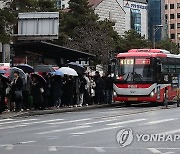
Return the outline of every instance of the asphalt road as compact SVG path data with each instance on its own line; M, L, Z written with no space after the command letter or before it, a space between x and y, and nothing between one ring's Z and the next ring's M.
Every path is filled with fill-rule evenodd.
M128 154L180 154L180 137L175 141L167 140L169 141L152 141L148 140L148 135L155 134L176 134L178 136L180 132L180 108L173 107L168 109L163 109L161 106L157 107L153 107L146 105L141 105L139 106L133 106L128 108L116 106L115 107L76 112L71 112L49 115L27 117L8 119L0 119L0 154L49 154L53 153L62 154L95 154L102 153L113 154L113 153ZM120 130L130 128L133 132L133 140L131 144L125 147L121 147L117 141L117 134ZM141 135L144 134L144 139L138 141L137 135ZM128 140L122 140L127 142Z

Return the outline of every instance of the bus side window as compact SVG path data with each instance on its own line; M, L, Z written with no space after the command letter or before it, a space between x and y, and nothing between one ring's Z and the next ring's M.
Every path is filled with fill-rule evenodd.
M171 73L175 73L176 71L176 65L169 65L169 72Z
M179 73L180 73L180 65L176 65L176 72Z
M162 72L164 73L168 73L169 72L169 68L168 68L167 64L162 64Z

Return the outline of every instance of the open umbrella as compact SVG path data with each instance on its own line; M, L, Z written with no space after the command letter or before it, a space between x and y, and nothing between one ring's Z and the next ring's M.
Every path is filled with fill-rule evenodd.
M17 72L15 71L19 72L19 76L22 78L24 85L27 81L27 76L23 70L19 68L15 67L11 67L13 68L10 68L9 72L10 70L10 77L9 75L10 80L13 80L14 78L14 72Z
M25 73L33 73L34 72L34 68L31 66L27 64L20 64L15 67L22 69Z
M40 83L40 84L44 85L48 82L43 78L44 77L36 73L32 73L31 75L32 79L34 76Z
M85 69L82 65L75 62L71 62L67 64L69 67L74 69L74 71L75 69L77 73L80 74L84 74L85 70Z
M62 68L58 69L59 71L67 75L76 76L78 76L77 72L73 69L68 67L60 67Z
M34 69L35 72L43 72L48 73L56 71L51 67L53 66L45 65L37 65Z
M57 71L50 73L53 75L60 76L64 76L64 73L58 70L55 70Z

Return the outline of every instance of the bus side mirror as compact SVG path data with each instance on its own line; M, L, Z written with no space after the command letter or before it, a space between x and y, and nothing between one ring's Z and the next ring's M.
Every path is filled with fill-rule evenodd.
M157 67L157 71L158 73L162 73L162 64L158 64Z

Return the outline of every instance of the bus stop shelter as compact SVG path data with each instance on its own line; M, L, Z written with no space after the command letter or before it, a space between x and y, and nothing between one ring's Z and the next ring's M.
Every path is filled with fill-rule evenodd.
M12 44L12 50L16 59L17 57L20 59L32 57L32 55L35 55L41 57L41 59L48 58L55 59L58 63L58 65L60 65L69 61L87 60L94 59L95 57L95 55L88 53L72 49L55 44L50 43L42 41L38 41L36 42L27 42Z

